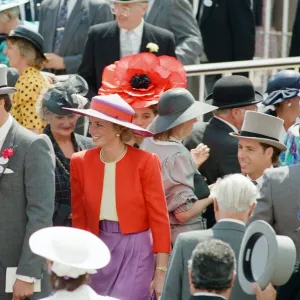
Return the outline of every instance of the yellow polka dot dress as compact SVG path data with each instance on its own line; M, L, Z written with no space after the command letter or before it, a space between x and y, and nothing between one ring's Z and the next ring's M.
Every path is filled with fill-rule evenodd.
M21 125L28 129L33 130L31 129L38 130L41 134L46 124L40 119L36 111L36 102L42 90L48 87L48 84L44 77L39 70L33 67L27 67L21 74L15 86L17 90L12 97L13 106L12 107L11 114L18 122Z

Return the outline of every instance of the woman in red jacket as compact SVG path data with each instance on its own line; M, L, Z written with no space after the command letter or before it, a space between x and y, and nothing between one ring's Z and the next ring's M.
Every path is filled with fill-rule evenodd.
M152 136L152 133L132 123L134 118L134 110L119 95L110 95L106 96L96 96L92 100L90 109L67 109L75 113L90 117L90 133L96 148L76 153L72 156L71 163L72 221L74 227L87 230L101 237L111 251L112 258L110 264L92 277L92 286L97 293L110 296L124 300L147 300L152 279L152 286L158 296L160 295L168 261L168 255L170 251L170 231L168 215L164 193L159 159L156 155L125 145L132 137L132 133L143 136ZM156 268L155 265L155 252L156 254Z

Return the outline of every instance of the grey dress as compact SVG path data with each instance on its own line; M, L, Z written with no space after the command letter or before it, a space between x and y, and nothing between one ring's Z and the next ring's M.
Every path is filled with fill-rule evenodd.
M157 141L152 138L146 138L141 144L140 149L148 151L156 154L159 156L162 167L162 174L165 193L169 214L172 238L172 244L174 245L176 238L180 233L195 230L206 229L206 221L201 214L191 219L184 223L179 222L175 216L175 215L181 212L187 211L191 209L194 201L198 199L195 194L194 181L194 176L199 173L195 164L188 150L179 142L167 142Z

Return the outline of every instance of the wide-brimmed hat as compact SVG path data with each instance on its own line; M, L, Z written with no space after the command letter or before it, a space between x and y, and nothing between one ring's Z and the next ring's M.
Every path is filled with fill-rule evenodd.
M70 75L66 81L61 82L57 82L54 87L50 88L43 96L43 105L51 112L58 115L68 115L73 113L64 109L62 107L71 108L76 108L82 109L88 103L88 99L84 97L88 91L88 85L86 81L82 77L78 75Z
M269 80L266 91L264 94L264 99L262 105L266 106L273 105L280 103L286 100L291 99L295 97L300 96L300 73L293 70L283 70L272 76Z
M134 134L146 137L150 137L154 135L149 131L138 126L133 123L135 113L132 107L127 103L118 95L114 94L115 95L110 95L96 96L92 98L91 104L89 109L77 109L63 108L67 110L81 115L93 117L108 121L128 128L132 129Z
M7 84L7 66L3 64L0 64L0 95L9 94L13 93L17 91L17 89L13 87L8 87Z
M192 119L197 118L205 114L217 109L217 107L205 103L197 102L189 91L183 88L175 88L170 90L169 90L162 95L158 103L158 115L153 121L150 126L152 132L155 134L164 132Z
M296 259L296 248L292 239L286 236L277 235L272 227L264 221L259 220L250 224L246 231L241 244L238 261L238 279L242 289L248 294L254 294L253 287L253 283L256 281L263 290L270 282L275 286L280 286L286 283L289 279L293 272Z
M263 100L263 96L259 92L255 91L252 83L247 77L236 75L221 78L214 85L212 94L208 95L208 97L204 100L209 103L216 106L220 109L235 108L247 106L259 103Z
M279 143L279 139L283 126L284 122L282 119L262 113L251 111L246 111L244 121L240 133L236 133L234 132L230 133L230 135L237 138L250 139L258 141L258 142L273 146L278 149L282 151L286 151L286 146L280 142Z
M8 38L19 38L24 39L32 43L35 47L42 55L45 59L46 58L43 51L44 45L44 38L39 33L32 30L22 25L20 25L15 28L16 29L11 30L9 34L8 33Z
M14 7L19 6L28 2L30 1L28 0L10 0L9 2L4 4L0 4L0 11L4 11Z
M58 277L67 276L73 278L77 278L82 275L95 273L95 270L105 267L110 262L110 252L108 248L98 237L87 231L68 227L50 227L36 231L38 232L33 233L29 240L29 245L32 252L53 262L52 270Z

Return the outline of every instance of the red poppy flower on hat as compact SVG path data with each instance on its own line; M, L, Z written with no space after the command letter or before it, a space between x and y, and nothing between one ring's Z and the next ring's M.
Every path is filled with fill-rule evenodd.
M178 87L185 88L187 83L186 73L183 65L175 57L163 56L158 57L151 53L139 53L139 54L127 56L123 58L111 65L107 66L104 70L102 78L102 86L98 92L101 95L118 94L129 104L134 108L142 108L157 104L162 93L170 89Z

